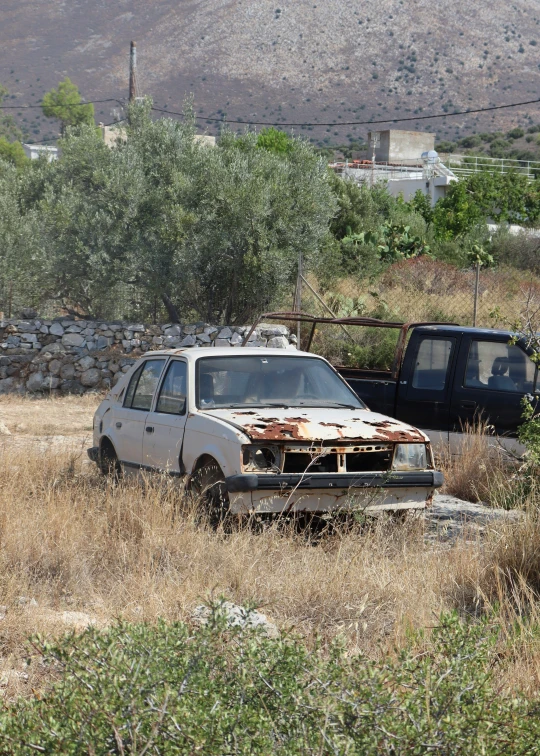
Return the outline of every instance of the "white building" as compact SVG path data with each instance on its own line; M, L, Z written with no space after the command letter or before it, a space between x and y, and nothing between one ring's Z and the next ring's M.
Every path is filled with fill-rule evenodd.
M366 184L386 183L389 193L395 197L402 196L405 201L412 199L418 190L428 197L433 207L439 199L444 197L451 183L458 180L453 171L443 164L434 148L435 134L430 133L395 130L388 130L379 132L369 132L369 146L368 159L332 163L330 167L343 177L352 179L359 183Z
M57 147L51 146L28 144L24 143L23 148L26 156L33 160L45 156L48 162L58 159L59 151Z
M439 199L444 197L451 183L458 180L454 173L443 164L438 158L426 156L415 162L411 161L404 161L400 163L380 163L367 160L336 163L329 165L332 169L344 178L352 179L361 184L374 185L378 183L386 183L389 193L394 197L402 196L405 201L411 200L418 190L422 191L429 199L433 207Z
M368 144L372 147L369 155L371 159L374 151L376 163L390 163L411 160L417 160L423 154L434 150L436 133L433 133L393 129L374 132L368 132Z
M100 122L99 127L101 135L106 145L111 148L117 145L118 141L125 142L127 141L127 129L118 125L106 126L101 123ZM216 145L216 139L214 136L202 135L196 135L194 138L196 142L212 147Z

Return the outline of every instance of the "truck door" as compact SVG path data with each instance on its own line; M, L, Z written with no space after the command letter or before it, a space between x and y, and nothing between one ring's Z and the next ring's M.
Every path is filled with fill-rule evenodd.
M451 429L455 432L461 432L464 425L480 417L493 426L498 435L514 436L521 421L522 410L521 403L524 395L534 393L536 380L536 367L520 345L508 345L509 336L495 334L491 337L464 336L458 355L455 383L451 407Z
M439 335L413 332L406 353L399 381L396 408L396 418L427 431L434 442L447 439L449 428L450 406L452 376L458 337L443 334Z

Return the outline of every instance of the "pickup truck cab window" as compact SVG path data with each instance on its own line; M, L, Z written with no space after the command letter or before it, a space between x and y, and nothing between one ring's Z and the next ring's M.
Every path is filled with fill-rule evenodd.
M165 364L165 359L158 360L149 360L145 361L139 370L133 375L124 402L124 407L129 408L134 410L149 411L151 407L154 394L158 384L161 373Z
M536 369L534 364L523 350L518 346L501 342L473 340L470 345L465 373L464 386L471 388L477 388L495 391L503 391L523 394L533 392L534 386Z
M203 358L197 361L197 405L199 409L282 406L291 407L335 407L346 406L359 409L365 406L342 379L322 359L287 357L264 354L260 356Z
M156 405L156 412L175 415L184 415L186 410L187 365L184 361L174 360L169 366L160 389Z
M449 363L453 344L453 340L437 338L437 339L426 338L421 341L419 348L412 378L412 387L416 389L425 389L433 391L444 391L446 384Z

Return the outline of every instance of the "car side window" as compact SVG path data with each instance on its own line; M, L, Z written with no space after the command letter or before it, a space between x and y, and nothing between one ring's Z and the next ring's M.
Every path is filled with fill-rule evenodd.
M518 345L512 345L502 342L476 340L471 342L468 355L464 381L465 387L517 393L528 393L533 391L536 367L525 352Z
M412 379L412 387L416 389L422 389L432 391L442 391L445 389L449 363L454 339L440 339L424 338L420 344L414 367Z
M132 409L149 411L152 403L152 399L159 381L160 376L166 360L149 360L145 361L139 370L132 377L124 403L124 407L129 407Z
M134 373L130 380L128 388L124 399L123 406L130 408L133 400L133 396L135 392L140 375L144 366L142 363L137 369Z
M184 361L178 360L174 360L169 366L161 387L155 411L161 413L179 415L184 415L186 411L187 379L187 365Z

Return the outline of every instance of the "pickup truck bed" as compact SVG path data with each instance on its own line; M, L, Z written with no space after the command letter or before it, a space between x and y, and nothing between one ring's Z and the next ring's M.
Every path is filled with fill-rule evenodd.
M335 366L338 371L356 393L366 404L371 410L392 416L395 414L396 402L397 380L392 377L392 372Z

